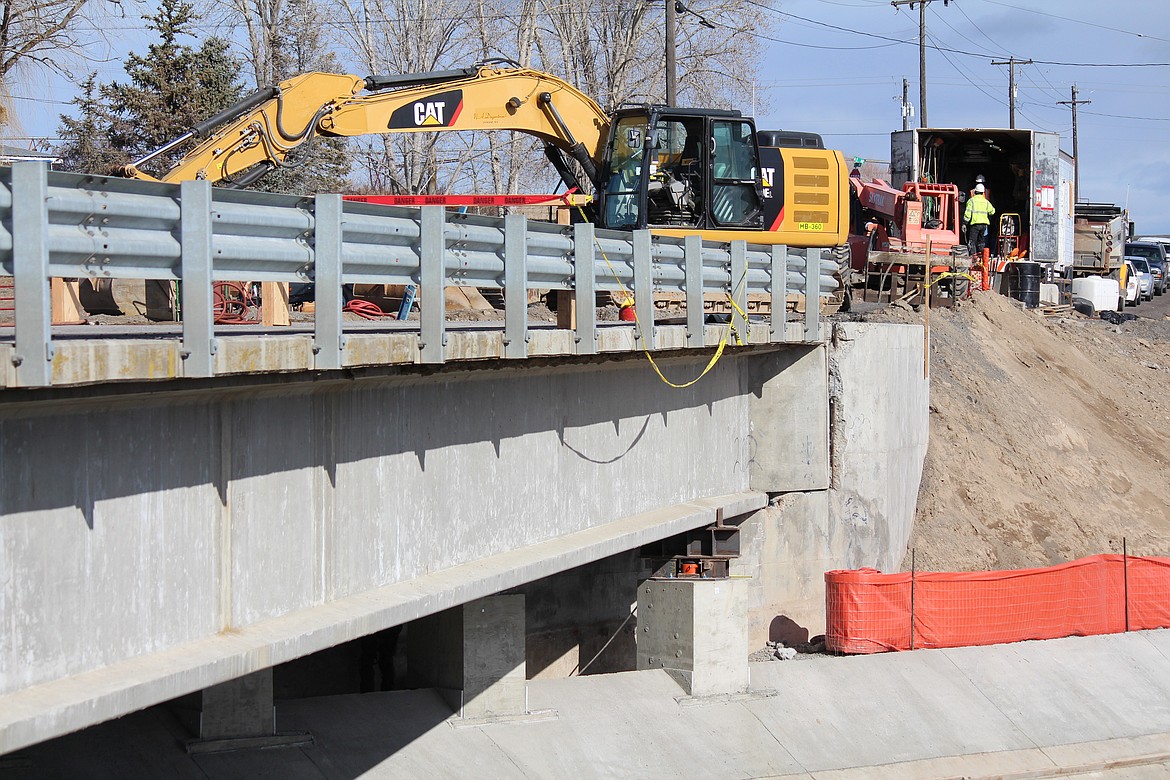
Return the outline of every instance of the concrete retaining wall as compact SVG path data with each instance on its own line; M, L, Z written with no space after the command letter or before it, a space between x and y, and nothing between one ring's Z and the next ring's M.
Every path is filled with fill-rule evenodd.
M872 567L885 571L898 571L909 540L928 439L928 382L923 376L923 328L911 325L838 323L829 354L832 468L832 487L829 491L777 494L768 508L754 514L741 527L743 553L732 572L753 577L748 638L755 649L770 639L795 643L824 633L824 572L832 569Z

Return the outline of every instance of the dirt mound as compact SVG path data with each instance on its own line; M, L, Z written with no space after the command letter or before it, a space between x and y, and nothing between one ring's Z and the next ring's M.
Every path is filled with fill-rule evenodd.
M1170 450L1166 433L1170 426L1170 321L1139 319L1118 325L1074 314L1057 318L1021 309L1017 301L992 293L982 293L956 309L931 311L931 379L930 440L911 543L919 570L978 570L1044 566L1102 552L1120 552L1124 536L1131 554L1170 554ZM889 309L866 318L922 322L924 313Z

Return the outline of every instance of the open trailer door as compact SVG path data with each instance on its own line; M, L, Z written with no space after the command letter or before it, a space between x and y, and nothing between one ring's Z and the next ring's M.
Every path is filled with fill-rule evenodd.
M905 182L915 180L918 172L918 143L919 135L917 130L894 131L891 135L890 185L896 189L901 189Z
M1062 212L1066 210L1060 180L1060 161L1059 136L1053 133L1032 132L1032 189L1033 195L1030 244L1030 260L1043 263L1056 263L1060 257L1061 234L1060 223Z

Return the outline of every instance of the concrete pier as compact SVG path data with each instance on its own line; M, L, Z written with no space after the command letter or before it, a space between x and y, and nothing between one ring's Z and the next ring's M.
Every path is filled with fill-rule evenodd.
M638 590L638 612L639 620L637 666L639 670L662 669L677 681L687 694L698 697L746 692L748 685L748 648L746 609L747 581L733 579L649 579Z
M525 618L524 595L496 595L474 601L415 622L409 634L408 667L412 687L437 688L461 718L476 719L522 715L526 713Z

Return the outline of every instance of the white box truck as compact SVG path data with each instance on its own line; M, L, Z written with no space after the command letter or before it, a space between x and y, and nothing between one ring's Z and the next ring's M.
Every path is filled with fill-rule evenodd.
M1073 193L1074 163L1071 157L1059 150L1059 134L1027 129L954 129L920 128L891 133L891 184L899 189L905 181L920 180L958 185L962 199L973 189L978 175L985 177L988 197L997 212L989 231L988 242L993 257L1007 256L1013 247L1021 258L1053 267L1059 273L1072 264L1074 227ZM1003 215L1018 215L1017 235L1001 234L1000 228Z

